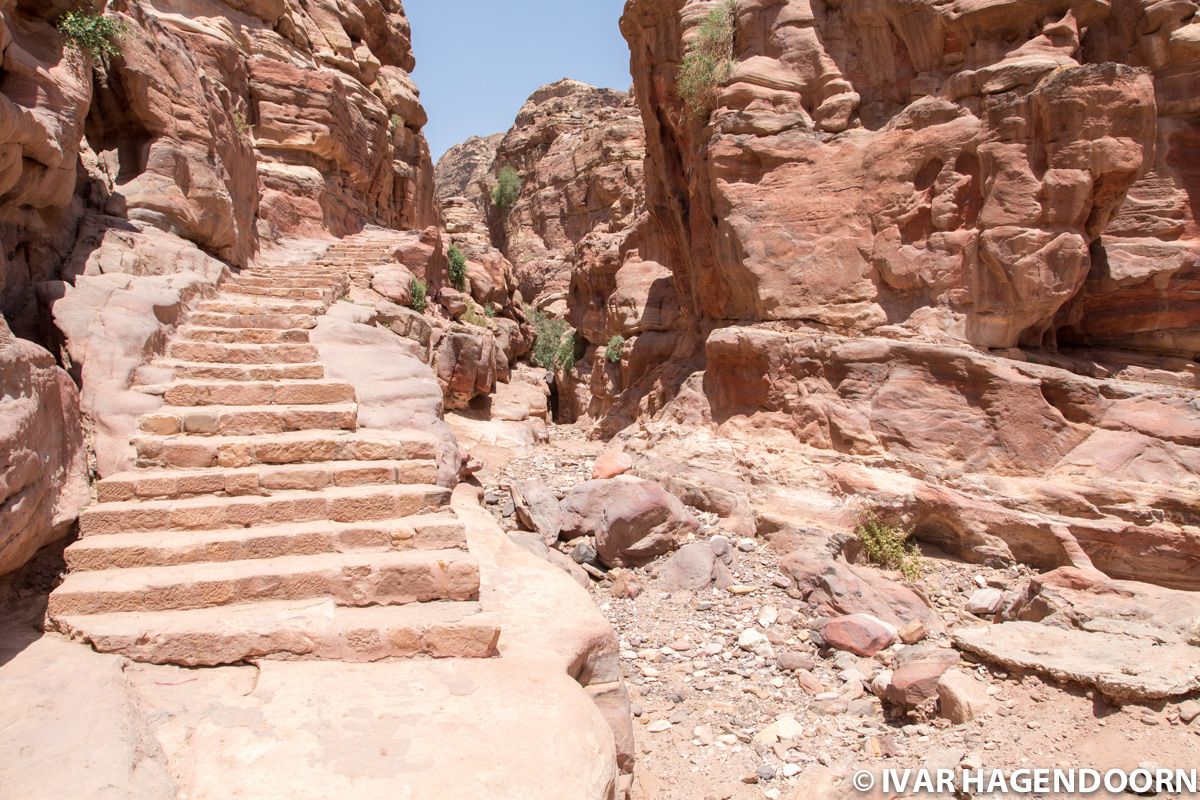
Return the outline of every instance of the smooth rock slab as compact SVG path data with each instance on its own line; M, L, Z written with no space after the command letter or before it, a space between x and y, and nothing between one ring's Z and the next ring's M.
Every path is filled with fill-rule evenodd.
M895 630L879 619L865 614L855 614L837 618L829 621L822 630L821 635L830 647L850 652L863 657L871 657L894 644L898 638Z
M1026 622L1010 622L1004 624L959 630L954 637L956 646L989 661L1011 668L1031 670L1055 679L1094 687L1107 697L1117 701L1139 701L1183 696L1200 691L1200 648L1184 644L1152 644L1147 640L1122 635L1057 628Z

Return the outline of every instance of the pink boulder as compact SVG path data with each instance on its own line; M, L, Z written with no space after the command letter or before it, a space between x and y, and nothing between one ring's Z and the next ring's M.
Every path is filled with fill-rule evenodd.
M578 486L562 500L562 539L569 539L585 536L593 536L600 560L608 567L644 565L655 558L678 548L684 541L688 533L695 531L700 524L682 503L656 483L622 475L616 479L591 481Z
M860 656L867 657L873 656L895 643L897 639L897 634L894 628L874 617L862 613L837 618L828 622L822 630L822 637L829 646L839 650L848 651Z

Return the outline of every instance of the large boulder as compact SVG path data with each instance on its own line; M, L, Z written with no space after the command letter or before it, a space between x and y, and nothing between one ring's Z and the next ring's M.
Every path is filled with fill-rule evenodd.
M30 342L16 338L0 316L0 576L22 566L41 547L66 534L89 497L86 461L77 390L65 371L56 366L50 353Z
M702 542L695 542L682 547L662 564L656 574L658 588L665 591L702 590L715 585L719 588L726 588L733 584L732 576L726 564L720 559L712 546Z
M558 500L546 484L538 480L525 480L513 482L510 486L510 492L518 519L526 529L538 534L548 546L557 541L562 525L562 520Z
M590 481L576 487L562 501L562 538L569 539L584 536L594 537L600 560L608 567L640 566L679 547L699 526L698 521L680 501L655 482L621 475L615 479Z
M490 331L472 325L454 324L448 329L437 332L432 349L432 367L444 392L446 409L462 409L467 407L474 398L491 393L496 385L497 351L495 338Z
M996 625L961 629L954 634L955 646L981 659L1012 670L1033 671L1059 682L1069 682L1095 689L1115 703L1144 702L1191 695L1200 692L1200 649L1188 644L1155 642L1146 638L1118 633L1092 632L1070 628L1066 629L1029 622L1007 622Z
M878 619L865 614L855 614L839 617L828 621L822 629L821 636L827 645L835 649L850 652L863 657L871 657L893 645L899 639L895 629Z
M960 660L958 653L952 649L943 649L931 646L904 649L897 658L897 665L885 689L883 698L893 705L905 708L915 708L937 697L939 684L943 675Z

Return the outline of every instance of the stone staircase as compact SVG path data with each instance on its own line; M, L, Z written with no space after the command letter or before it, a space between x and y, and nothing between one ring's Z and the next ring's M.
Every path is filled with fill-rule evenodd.
M397 240L394 231L369 228L361 233L349 238L341 240L330 247L314 262L317 268L345 275L350 282L364 286L369 286L372 267L393 261L392 254L397 246Z
M98 501L80 516L80 539L65 551L70 574L49 598L48 618L59 631L136 660L194 666L228 664L259 658L310 658L368 661L414 656L481 657L495 656L499 630L479 608L479 569L467 549L465 529L449 507L450 491L436 485L438 443L424 431L358 431L354 387L327 377L309 333L363 265L387 257L384 236L342 242L312 264L247 271L228 281L214 299L201 302L175 336L158 364L174 373L171 383L140 388L163 397L163 408L142 418L136 441L137 469L98 482Z

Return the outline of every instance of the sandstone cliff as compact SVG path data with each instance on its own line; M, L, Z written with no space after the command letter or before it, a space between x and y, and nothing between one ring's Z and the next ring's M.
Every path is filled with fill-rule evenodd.
M243 265L265 239L282 235L347 234L370 224L410 229L437 223L428 150L419 130L427 119L408 74L413 67L408 24L398 0L303 4L287 0L228 4L217 0L132 0L111 6L122 25L118 54L101 64L67 45L53 24L69 4L7 1L3 8L4 74L0 89L6 112L0 140L5 143L5 192L0 212L6 242L3 310L29 333L35 284L84 272L180 271L163 265L158 244L137 244L146 228L164 231L231 265ZM124 239L106 249L108 232ZM105 258L105 249L133 252Z
M408 73L414 68L408 23L399 0L305 3L294 0L116 0L106 12L119 25L115 54L99 58L67 42L55 24L76 3L0 1L0 239L0 310L15 334L54 348L81 388L79 400L63 395L65 405L78 402L96 438L99 470L105 475L129 463L128 441L136 418L162 401L131 389L138 370L160 351L190 301L209 293L230 267L241 267L276 242L344 236L370 225L416 230L439 223L428 147L420 132L427 118Z
M56 366L51 355L35 344L15 338L0 317L0 454L0 568L1 576L24 564L40 547L65 534L89 498L85 451L79 417L77 389L65 372Z
M460 194L473 202L488 222L493 243L516 268L518 287L527 301L567 292L578 245L592 232L615 232L630 226L641 208L642 164L644 156L643 131L632 98L623 92L596 88L570 79L545 86L534 92L518 112L513 128L498 141L475 138L447 152L438 165L439 194L445 200ZM520 195L509 209L496 208L490 196L500 169L514 168L522 180Z
M1191 144L1200 125L1195 101L1200 62L1193 41L1195 4L1164 10L1147 3L1003 2L959 9L924 3L810 3L805 0L747 0L737 3L732 69L709 111L697 113L681 100L675 77L702 20L720 6L696 0L630 0L623 19L646 137L646 232L683 307L663 332L632 337L619 368L625 387L600 431L606 434L639 415L656 417L647 430L625 436L646 474L672 475L678 492L791 548L817 527L853 528L856 507L888 507L916 525L920 537L974 561L1095 566L1114 576L1194 589L1200 550L1196 372L1197 174Z

